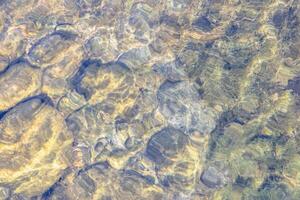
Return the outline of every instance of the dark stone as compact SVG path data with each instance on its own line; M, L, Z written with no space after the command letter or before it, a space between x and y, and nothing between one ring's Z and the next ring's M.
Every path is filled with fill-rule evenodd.
M267 190L268 190L275 187L276 186L278 182L282 180L282 177L281 177L277 175L271 175L267 177L266 177L264 181L261 185L259 189L258 190L258 191Z
M288 81L287 89L288 89L292 90L293 94L298 95L300 95L300 77L297 77L293 79Z
M155 184L155 178L152 176L148 175L143 177L147 184L151 185Z
M150 142L147 146L146 151L146 156L150 159L158 164L163 163L166 159L164 155L160 151L157 147L152 144Z
M296 7L291 7L288 9L287 20L287 28L290 29L298 29L299 27L299 19L297 15L297 11L298 12Z
M212 48L214 43L214 41L209 41L205 43L204 47L208 49ZM201 55L201 59L206 60L208 56L208 55L204 53Z
M151 160L157 164L164 164L171 157L175 155L181 150L184 148L187 142L187 136L183 134L184 133L176 129L169 127L165 128L158 132L153 135L148 142L146 149L146 156Z
M238 175L238 176L235 181L234 185L238 186L243 188L248 187L251 185L252 181L252 179L248 177L246 178L242 176Z
M8 111L0 111L0 120L5 116Z
M54 191L54 189L55 188L51 187L49 189L45 191L42 195L42 199L45 200L51 199L51 197Z
M193 25L194 27L199 29L205 32L209 32L212 31L213 27L212 23L210 22L208 18L204 16L201 16L193 22Z
M286 18L286 13L284 11L280 10L279 10L275 12L273 16L272 21L275 27L279 29L280 27L281 29Z
M299 23L300 25L299 19L297 15L297 8L293 7L290 7L287 12L286 23L286 28L281 30L281 33L280 33L283 43L284 43L288 46L294 43L295 42L296 44L298 40L299 42Z
M195 81L199 86L202 86L203 84L203 82L198 76Z
M234 68L234 65L230 64L231 63L226 62L223 67L225 70L230 70Z
M229 26L226 30L225 34L228 36L234 36L238 31L238 25L234 24L233 24L229 25Z
M167 176L163 178L160 182L162 186L167 188L171 186L170 185L169 177Z

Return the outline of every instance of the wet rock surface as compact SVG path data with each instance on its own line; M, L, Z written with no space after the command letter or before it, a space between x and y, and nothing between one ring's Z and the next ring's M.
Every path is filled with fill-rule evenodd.
M0 0L0 200L136 200L198 200L202 199L289 200L300 199L300 164L299 160L300 114L300 2L296 0L277 1L261 0L170 0L166 1L158 0L126 1L122 0L64 0L60 1L30 0Z

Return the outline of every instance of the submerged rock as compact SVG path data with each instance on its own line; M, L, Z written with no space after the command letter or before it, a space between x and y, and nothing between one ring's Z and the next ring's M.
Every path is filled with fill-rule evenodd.
M38 96L18 105L7 112L2 118L0 124L1 129L0 134L1 151L0 178L1 182L10 185L14 193L22 193L29 197L38 195L52 185L60 176L63 170L67 168L68 162L65 158L65 154L67 150L71 146L72 138L66 127L62 117L48 102L47 98L42 96Z
M247 200L300 199L300 166L299 162L300 114L300 65L300 28L299 1L241 0L142 0L65 0L61 1L33 0L0 0L0 199L7 200L161 200L240 199Z
M182 151L185 146L187 142L187 136L182 132L173 128L169 127L168 127L154 134L148 142L146 149L146 156L157 164L159 165L162 164L167 163L169 158L171 158L176 155L178 151Z
M160 112L164 115L170 125L185 132L189 132L195 130L197 130L203 133L210 133L215 127L216 114L213 109L205 105L201 100L200 95L197 90L195 85L186 81L179 82L175 82L175 83L167 81L161 85L158 91L157 96L159 103Z
M210 188L217 188L222 186L225 182L225 178L217 169L213 167L209 167L209 168L203 171L200 178L201 182L205 185Z
M5 110L13 106L22 100L31 96L38 92L40 88L41 84L41 74L40 70L35 68L31 66L26 62L20 61L15 64L11 64L5 71L0 74L0 90L2 91L0 94L1 103L0 106L0 110Z
M74 33L63 31L57 31L41 39L33 45L28 54L29 59L32 63L42 67L45 65L50 64L54 59L59 57L63 51L64 51L69 47L71 46L73 40L74 40L76 36Z

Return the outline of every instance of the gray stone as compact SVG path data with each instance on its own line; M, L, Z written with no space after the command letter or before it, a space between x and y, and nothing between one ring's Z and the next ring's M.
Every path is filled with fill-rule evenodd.
M161 75L166 78L166 79L175 82L173 81L178 81L183 80L187 78L184 67L177 65L177 63L175 62L169 62L167 63L155 64L152 68L154 72L155 72Z
M209 133L215 128L216 122L215 123L216 117L214 111L210 108L201 102L201 97L197 90L195 85L186 81L178 82L174 83L167 81L161 85L157 93L157 99L158 97L160 111L164 116L167 120L170 125L185 132L189 132L195 130L200 131L204 133Z
M142 48L138 48L132 49L127 52L126 52L119 57L118 61L125 63L129 68L134 69L139 69L143 68L141 66L144 64L150 59L151 53L148 47L140 47Z
M207 169L202 172L200 179L203 184L210 188L216 188L220 187L225 183L225 179L223 175L214 167L208 167Z

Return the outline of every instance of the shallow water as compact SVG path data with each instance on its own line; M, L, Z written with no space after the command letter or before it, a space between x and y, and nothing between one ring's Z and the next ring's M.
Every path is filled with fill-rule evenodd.
M181 200L300 200L300 34L300 1L293 0L107 0L0 0L0 200Z

